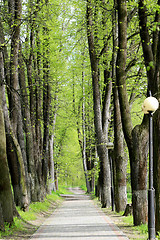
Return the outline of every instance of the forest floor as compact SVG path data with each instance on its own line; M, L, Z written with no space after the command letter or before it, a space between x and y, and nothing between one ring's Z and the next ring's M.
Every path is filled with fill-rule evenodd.
M23 224L23 229L19 231L13 231L12 235L7 236L3 237L3 239L12 240L29 240L30 238L35 232L38 228L54 211L60 204L60 201L56 201L58 202L51 202L50 208L45 212L36 213L36 220L28 221L22 221L21 224ZM146 236L146 234L140 234L140 232L134 229L133 228L133 224L131 224L124 222L124 219L125 217L114 212L109 209L103 209L104 213L111 218L112 222L114 222L127 237L132 240L139 239L137 240L147 239ZM96 202L96 203L99 207L100 204Z

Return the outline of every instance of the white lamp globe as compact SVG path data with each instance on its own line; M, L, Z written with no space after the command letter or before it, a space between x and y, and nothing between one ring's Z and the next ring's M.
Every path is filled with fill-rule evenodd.
M142 112L143 110L144 114L148 114L150 112L154 112L158 109L159 105L159 104L158 100L154 97L149 97L145 99L143 104L142 107Z

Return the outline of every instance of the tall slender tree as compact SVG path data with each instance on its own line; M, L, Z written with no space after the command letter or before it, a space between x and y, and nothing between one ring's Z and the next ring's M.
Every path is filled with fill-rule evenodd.
M117 62L117 71L116 71L118 86L119 97L121 113L122 123L124 134L128 148L129 152L131 171L132 198L133 208L134 224L139 225L143 223L146 223L147 219L147 165L148 143L148 129L147 120L144 116L142 123L133 128L131 119L130 108L128 100L127 90L126 85L126 63L127 51L126 53L127 47L127 6L125 0L117 1L118 5L118 38L119 40Z
M111 203L111 194L110 189L111 191L110 184L111 186L110 175L110 167L109 162L108 151L106 147L107 139L108 118L108 114L107 109L108 111L109 103L108 98L109 94L107 86L106 87L104 96L105 96L103 103L103 112L102 114L101 107L101 97L99 85L99 66L98 68L99 60L101 55L104 51L106 47L105 45L103 49L98 55L97 50L96 40L97 34L96 36L97 31L95 23L93 17L93 10L95 7L95 16L97 16L98 6L94 6L94 2L89 0L87 2L86 21L87 19L87 34L89 50L90 60L91 64L92 78L93 97L94 111L94 120L96 136L97 144L97 148L98 154L100 161L100 173L101 171L99 178L101 189L100 195L101 199L102 207L109 207ZM108 86L111 84L108 81Z
M151 91L153 96L157 97L159 100L160 94L159 74L160 72L160 47L159 49L160 43L160 32L158 26L160 22L160 16L159 11L160 1L157 1L155 5L154 4L155 9L155 13L153 15L154 19L153 20L153 24L155 28L151 28L152 31L151 34L148 25L149 9L147 9L147 5L144 0L139 0L139 21L141 41L143 52L144 59L146 70L148 82L148 91ZM159 231L160 229L160 203L159 198L160 194L159 189L160 185L159 178L160 174L159 169L159 151L160 147L159 136L159 130L160 122L159 117L160 111L159 109L155 115L154 126L155 126L154 131L154 166L154 182L156 193L156 230Z
M13 199L10 181L9 169L8 167L6 149L6 144L5 127L4 120L3 107L2 107L4 103L3 104L2 97L2 85L4 88L4 64L3 55L1 51L0 54L0 135L1 139L0 144L0 154L1 158L0 163L0 176L1 174L0 183L0 201L1 215L2 213L1 220L3 217L3 221L9 223L10 225L13 221Z

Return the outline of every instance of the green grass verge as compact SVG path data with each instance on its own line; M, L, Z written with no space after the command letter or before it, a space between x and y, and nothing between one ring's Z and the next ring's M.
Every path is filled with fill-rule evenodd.
M23 223L24 221L28 222L29 221L33 221L37 219L37 214L41 212L47 212L54 201L58 206L58 203L63 199L59 196L62 194L73 194L67 188L67 186L59 186L59 190L55 192L52 192L52 194L46 196L46 197L43 202L39 202L31 203L29 207L29 211L25 212L23 212L18 206L17 209L22 219L17 218L14 218L14 222L10 227L9 224L5 224L5 232L1 231L0 232L0 238L4 238L15 233L16 232L22 231L26 231L26 230Z
M87 188L86 185L81 185L80 188L85 191L87 192Z
M11 235L17 231L25 231L24 225L22 224L22 220L16 217L15 219L14 217L14 222L10 227L9 224L5 223L5 232L0 231L0 238L3 238Z
M68 186L64 186L60 185L58 191L57 189L56 193L59 197L61 194L69 195L67 194L72 194L72 192L68 189L72 188Z
M138 240L147 239L148 233L148 228L147 224L143 224L139 226L134 226L133 223L133 216L128 216L122 219L126 226L129 225L127 226L131 226L131 230L133 230L133 234L135 231L135 233L139 235L139 236ZM133 239L135 239L134 237Z

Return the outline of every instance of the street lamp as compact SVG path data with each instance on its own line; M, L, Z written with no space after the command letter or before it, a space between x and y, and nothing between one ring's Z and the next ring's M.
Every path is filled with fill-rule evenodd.
M149 238L147 239L151 240L156 239L155 236L155 210L154 206L155 190L153 186L153 113L158 109L159 105L159 103L157 99L151 96L151 92L150 91L150 96L145 99L144 102L142 106L142 110L144 113L149 115L149 180L148 199L148 234Z

